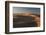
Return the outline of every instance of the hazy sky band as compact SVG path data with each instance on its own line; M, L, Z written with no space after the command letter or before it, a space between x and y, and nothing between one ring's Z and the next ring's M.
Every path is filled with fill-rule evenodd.
M36 14L40 14L40 8L33 8L29 7L31 8L27 7L13 7L13 13L29 13Z

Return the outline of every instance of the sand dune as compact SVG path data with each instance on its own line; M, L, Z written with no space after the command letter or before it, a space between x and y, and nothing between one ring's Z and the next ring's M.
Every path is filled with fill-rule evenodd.
M36 14L32 14L32 13L16 13L16 14L13 14L13 22L15 27L15 23L18 24L16 23L17 21L22 21L23 19L25 20L24 22L26 21L27 24L27 26L31 24L32 25L31 23L32 23L32 21L33 21L33 23L35 22L35 24L32 24L35 25L36 27L39 27L40 26L40 18L39 15ZM16 26L17 26L23 25L26 26L26 24L21 24ZM22 17L22 18L15 18L15 17ZM16 21L16 19L20 19ZM30 24L29 24L30 21ZM26 18L25 17L26 16ZM26 18L28 18L26 19ZM31 21L31 20L33 20ZM25 19L24 19L25 18ZM21 19L21 20L20 20ZM26 20L27 20L27 21ZM15 21L16 21L16 22ZM36 25L35 24L36 24Z

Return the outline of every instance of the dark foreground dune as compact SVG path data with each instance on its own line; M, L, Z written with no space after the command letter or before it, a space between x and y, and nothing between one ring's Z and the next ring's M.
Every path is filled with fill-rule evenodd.
M36 22L34 22L32 17L28 16L21 16L19 17L13 18L13 27L36 27L37 26Z

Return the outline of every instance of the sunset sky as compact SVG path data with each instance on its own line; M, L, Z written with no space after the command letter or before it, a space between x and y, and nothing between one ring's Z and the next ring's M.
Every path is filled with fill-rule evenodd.
M36 8L26 7L13 7L13 13L29 13L36 14L40 14L40 8Z

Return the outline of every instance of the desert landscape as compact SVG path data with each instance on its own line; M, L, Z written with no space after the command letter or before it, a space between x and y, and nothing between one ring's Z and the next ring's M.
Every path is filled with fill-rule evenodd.
M36 14L28 13L17 13L15 14L14 12L13 17L13 28L22 27L40 27L40 15Z

